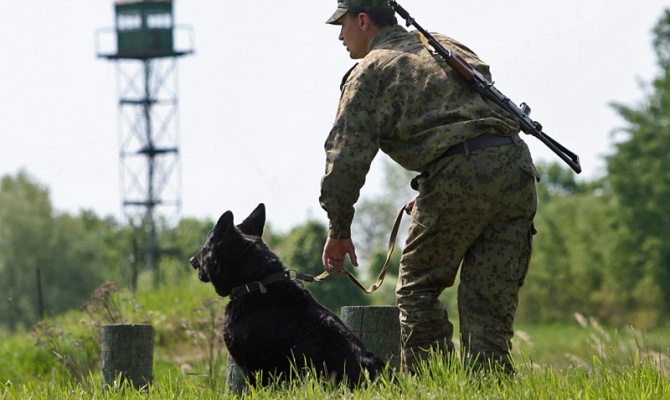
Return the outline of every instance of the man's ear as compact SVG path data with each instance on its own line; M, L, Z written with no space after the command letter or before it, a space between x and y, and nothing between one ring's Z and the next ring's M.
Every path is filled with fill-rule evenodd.
M381 29L374 23L369 14L365 13L358 13L358 20L359 28L366 38L368 45L373 39L379 31Z
M262 236L266 217L264 204L260 203L256 208L238 227L242 232L248 235L260 237Z
M359 26L362 31L366 32L370 30L373 25L372 21L368 13L359 13L357 16L357 21Z

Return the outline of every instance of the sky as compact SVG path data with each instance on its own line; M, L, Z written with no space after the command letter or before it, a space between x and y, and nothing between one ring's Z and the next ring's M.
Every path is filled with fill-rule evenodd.
M336 0L243 1L182 0L175 2L175 23L190 26L194 33L194 54L178 60L180 152L182 189L182 217L215 219L226 210L232 210L240 220L263 201L273 228L283 232L311 218L326 221L318 202L320 180L326 166L323 145L335 117L341 77L354 63L338 39L339 29L324 23L336 8ZM580 156L583 169L579 179L592 179L605 175L604 156L613 152L613 132L626 125L609 104L615 102L633 106L644 100L645 86L659 73L651 43L653 27L670 0L577 0L547 1L527 0L455 2L440 0L404 0L399 2L426 30L444 33L467 45L490 65L497 88L517 103L526 102L532 107L532 118L543 123L544 132ZM122 217L119 177L119 150L117 70L113 62L96 57L95 31L114 26L113 0L25 1L1 0L0 5L0 151L0 176L13 175L22 169L49 189L53 206L60 212L96 211L97 215ZM381 160L387 156L379 153L361 195L374 196L381 190ZM536 161L562 162L535 137L524 136ZM398 207L410 199L396 198Z

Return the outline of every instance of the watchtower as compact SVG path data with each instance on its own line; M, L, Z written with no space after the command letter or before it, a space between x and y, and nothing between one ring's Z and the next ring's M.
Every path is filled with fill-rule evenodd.
M139 228L136 241L143 250L145 267L153 271L156 284L159 278L159 262L162 251L158 242L157 229L158 222L168 224L178 217L181 206L181 183L179 153L179 136L177 82L177 58L193 53L193 35L191 27L174 25L173 1L169 0L117 0L114 4L115 27L99 29L96 33L96 53L98 57L115 62L117 69L117 81L119 94L118 117L121 197L124 214L131 224Z

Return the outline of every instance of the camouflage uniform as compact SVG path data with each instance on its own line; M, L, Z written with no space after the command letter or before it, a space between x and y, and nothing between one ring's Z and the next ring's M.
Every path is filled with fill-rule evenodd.
M406 169L423 173L418 182L419 195L412 212L413 219L401 261L397 292L402 334L404 364L411 370L417 357L423 358L431 348L453 349L452 338L453 329L446 312L438 297L444 289L452 285L461 265L461 281L458 291L461 338L467 352L485 363L487 358L507 363L519 288L523 283L530 256L532 221L536 210L535 171L527 146L516 135L520 128L515 120L463 83L456 73L424 48L417 36L396 25L383 28L370 43L368 55L354 67L344 82L336 119L325 145L327 160L320 201L330 220L329 233L330 238L349 238L355 204L373 158L380 149ZM442 156L450 148L481 135L515 136L514 144L469 151L466 144L463 154ZM446 36L435 34L445 47L454 50L489 79L489 68L468 48Z

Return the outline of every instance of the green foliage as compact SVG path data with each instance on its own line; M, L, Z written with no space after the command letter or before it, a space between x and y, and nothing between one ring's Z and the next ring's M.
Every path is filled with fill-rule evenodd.
M37 269L49 265L50 261L48 249L45 253L45 245L51 242L53 228L51 216L52 212L47 189L33 183L27 173L21 172L15 177L4 177L0 182L0 248L0 283L3 296L0 306L0 324L14 330L23 323L35 322L37 315L37 305L35 299L35 278Z
M146 316L139 316L140 309L136 307L131 293L114 282L106 282L98 287L82 306L79 312L71 311L55 319L50 318L42 320L33 328L32 335L35 339L36 347L41 349L44 353L52 356L48 363L56 362L57 366L54 370L74 381L81 382L88 378L91 372L99 369L101 353L101 326L109 324L138 323L147 323L151 320Z
M545 203L557 198L563 198L572 194L584 193L589 191L589 186L582 183L577 182L575 175L571 169L563 167L563 165L556 163L547 163L539 162L536 166L541 178L537 186L538 198L539 203Z
M36 346L41 349L42 359L46 354L52 357L46 360L45 365L53 365L53 371L57 371L61 375L77 382L81 382L88 377L89 372L97 369L100 359L100 347L99 336L90 334L101 327L96 321L89 319L83 319L79 321L65 318L61 321L53 322L43 320L35 326L33 333L36 339Z
M42 266L44 295L46 303L52 307L46 311L53 314L79 307L90 294L93 289L103 282L106 277L114 276L112 266L118 265L121 253L113 247L120 233L120 228L112 218L101 220L91 212L83 212L77 217L64 214L57 215L52 219L53 226L52 241L46 249L38 248L34 251L49 251L50 260ZM76 286L79 290L71 290Z
M78 217L53 213L48 190L37 183L26 172L19 172L16 177L6 176L0 182L0 281L0 292L4 294L0 306L0 326L13 330L23 326L30 326L39 319L37 275L39 270L44 303L44 313L50 315L60 313L80 305L109 272L108 267L118 262L120 255L113 247L119 228L112 219L100 219L90 212L84 212Z
M83 383L93 373L100 370L101 325L125 323L149 323L155 328L155 372L160 373L182 370L207 379L213 386L224 379L222 356L222 323L224 302L219 299L211 288L195 279L180 286L174 286L159 290L152 290L150 277L143 277L142 283L135 294L115 283L107 282L97 288L79 311L71 311L54 318L48 318L39 322L29 334L20 333L10 336L5 334L0 341L0 380L20 383L30 379L56 379L60 382L73 381Z
M643 345L636 342L621 344L617 338L596 325L584 328L584 333L594 335L593 352L569 355L573 361L561 368L531 360L521 354L516 358L517 374L512 378L494 373L478 375L456 363L446 363L441 357L435 357L415 376L398 374L393 381L387 378L353 391L343 387L335 388L319 379L313 373L292 383L276 384L266 387L253 387L244 395L245 399L331 399L335 398L356 399L508 399L605 398L628 399L669 398L670 388L667 384L668 374L668 354L648 354ZM82 399L146 399L148 394L120 384L102 393L101 374L93 372L81 382L66 381L53 377L8 382L0 391L2 399L17 399L54 400L75 398ZM226 386L213 388L191 375L183 375L172 371L155 375L154 383L149 390L151 398L204 399L235 398ZM623 347L627 352L619 351Z
M224 310L223 304L217 299L210 299L204 301L202 306L195 309L195 315L188 320L183 320L182 327L186 330L186 334L192 339L194 344L199 348L204 351L204 357L206 372L200 375L205 377L211 388L222 387L225 381L226 371L225 344L223 338Z
M99 359L99 324L112 322L151 323L156 331L155 349L154 382L149 392L155 398L212 399L233 398L224 380L224 354L221 348L220 316L224 302L218 300L209 286L194 280L156 290L152 289L151 279L142 279L135 295L113 284L102 285L89 300L85 311L71 312L48 321L32 333L3 336L0 344L0 399L66 399L70 398L145 399L147 394L120 384L103 393ZM394 383L386 379L353 392L345 388L334 388L311 374L291 384L279 384L265 388L251 388L245 398L255 399L286 398L316 399L335 398L363 399L430 398L510 398L581 398L586 392L593 398L662 398L670 395L667 383L670 360L667 331L645 332L629 329L619 331L603 327L593 318L577 317L578 324L524 325L514 338L514 354L518 373L514 379L496 375L474 375L457 363L445 364L440 357L433 359L419 376L398 375Z
M661 322L662 310L653 304L659 300L658 291L641 268L641 261L632 256L629 229L621 220L621 206L603 184L590 183L584 184L576 182L569 176L567 167L562 173L559 166L538 165L538 170L542 178L538 186L540 197L538 213L535 220L535 226L538 232L534 239L534 248L530 271L522 291L518 315L519 320L546 321L563 321L571 319L574 312L578 311L615 325L633 324L644 328L654 326Z
M24 332L18 332L10 336L5 334L0 338L0 384L7 382L17 382L33 380L40 380L50 376L59 375L53 372L58 370L58 362L54 356L44 349L36 345L35 340L31 335ZM67 378L64 373L60 377Z
M627 121L627 126L618 132L623 137L616 145L616 152L608 158L608 180L621 208L620 219L630 231L627 240L627 249L639 270L650 274L650 279L656 282L657 288L652 288L655 292L660 293L662 306L667 314L670 309L670 248L661 245L670 237L670 173L670 160L668 156L670 149L670 77L668 45L670 41L670 10L665 10L654 30L655 35L654 44L661 73L652 83L651 90L644 102L634 107L614 103L613 108Z
M370 299L371 305L396 305L395 291L396 285L402 246L397 242L396 248L393 253L389 263L386 275L384 279L384 283L372 294L367 295ZM387 253L386 249L379 248L367 259L367 279L361 282L368 287L376 280L383 266L386 259Z
M593 294L602 288L607 266L605 259L608 255L607 243L603 234L607 234L604 203L603 199L592 194L585 194L553 199L540 205L538 213L534 223L538 233L534 238L534 252L529 273L525 285L522 289L519 317L535 320L563 320L571 318L575 309L588 313L599 308L599 303ZM587 292L593 295L584 296Z

